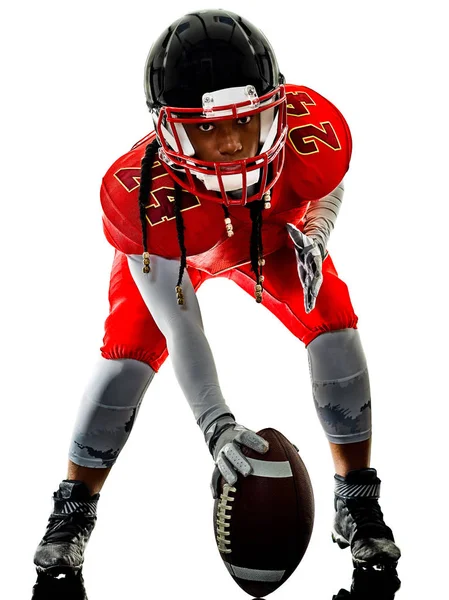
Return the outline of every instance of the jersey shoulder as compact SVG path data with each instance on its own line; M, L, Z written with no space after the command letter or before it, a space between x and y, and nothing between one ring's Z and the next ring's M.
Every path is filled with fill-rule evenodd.
M107 240L117 249L126 254L139 254L143 252L142 239L142 225L140 217L139 197L141 173L141 165L147 146L154 140L155 134L151 133L135 144L132 149L114 162L103 177L100 195L103 212L103 227ZM145 220L147 232L147 251L168 258L176 258L180 255L175 209L175 184L157 155L153 159L151 170L152 180L150 193L145 208ZM180 208L186 227L186 244L189 255L198 254L213 246L222 232L222 209L217 205L203 202L197 197L182 189L180 200ZM216 217L218 213L219 219L214 218L215 227L206 227L212 217Z
M141 161L145 153L146 145L152 141L151 134L133 146L131 150L116 160L107 171L102 180L100 192L100 198L103 211L103 227L107 240L117 249L128 254L142 253L142 232L138 201L140 182Z
M286 88L287 102L287 118L288 130L286 146L286 158L285 167L290 178L294 179L294 186L299 196L305 200L316 200L330 193L342 180L349 167L352 150L352 140L349 126L339 109L323 96L306 86L287 84Z

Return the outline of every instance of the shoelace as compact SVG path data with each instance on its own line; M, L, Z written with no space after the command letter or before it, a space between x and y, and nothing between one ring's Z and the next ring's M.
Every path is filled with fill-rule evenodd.
M46 532L43 538L44 541L48 543L55 542L70 542L80 534L84 534L87 527L94 521L94 517L82 514L83 513L73 513L66 516L55 516L50 517Z

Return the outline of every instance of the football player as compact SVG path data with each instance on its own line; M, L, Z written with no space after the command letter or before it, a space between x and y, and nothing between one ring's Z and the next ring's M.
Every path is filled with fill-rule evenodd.
M335 467L335 518L332 538L342 547L350 546L355 565L395 565L401 555L390 528L385 524L379 504L380 481L374 468L370 468L371 402L367 367L349 294L326 249L343 197L343 180L351 158L351 136L347 123L338 109L321 95L305 86L285 83L269 41L254 25L237 15L220 9L187 14L169 26L152 46L145 67L145 93L155 129L110 167L103 180L101 191L105 237L116 248L109 289L110 307L99 363L82 400L71 443L67 476L54 494L54 510L34 558L38 571L53 574L81 569L85 548L94 526L100 490L129 435L145 392L169 353L175 373L215 463L211 492L217 497L219 475L231 484L252 470L241 449L243 445L263 454L268 448L266 441L239 423L222 395L211 350L204 333L196 291L206 279L227 276L269 309L307 347L315 406L330 447Z

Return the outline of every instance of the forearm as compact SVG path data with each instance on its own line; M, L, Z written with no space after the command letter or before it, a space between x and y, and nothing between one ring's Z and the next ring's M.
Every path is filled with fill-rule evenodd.
M132 276L147 306L157 325L167 340L167 345L177 379L184 394L203 433L205 432L211 422L221 415L232 414L223 397L212 353L204 331L198 300L187 272L183 276L183 289L185 302L183 306L178 305L174 288L178 277L179 261L151 255L151 272L147 274L142 273L142 259L140 255L128 255L128 262Z
M323 198L315 202L311 202L306 212L304 220L303 232L308 236L314 238L321 247L323 256L326 251L328 240L336 222L342 201L344 192L343 180L332 192Z

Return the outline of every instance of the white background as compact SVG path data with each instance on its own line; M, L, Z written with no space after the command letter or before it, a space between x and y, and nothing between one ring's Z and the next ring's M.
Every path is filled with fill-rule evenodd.
M354 151L343 207L329 247L341 276L349 285L369 366L372 386L374 432L372 462L382 480L381 506L403 552L399 572L403 585L396 598L444 597L447 529L447 313L445 241L447 235L448 109L445 21L441 2L389 2L325 1L285 3L227 1L224 7L240 13L266 32L288 81L305 84L333 101L345 115L353 133ZM113 251L103 237L98 193L101 177L112 162L150 129L143 91L143 66L151 43L168 24L187 11L202 8L197 3L99 0L71 2L16 2L2 10L1 59L1 162L2 168L1 233L2 317L1 540L2 598L29 598L35 577L32 558L51 509L51 495L66 474L66 458L73 423L88 374L97 357L107 313L107 290ZM213 464L168 360L150 387L130 439L103 490L97 527L89 544L84 572L89 599L194 597L219 599L247 597L229 576L215 547L209 481ZM274 426L298 445L315 487L316 523L310 547L298 570L274 597L331 599L341 587L349 587L352 569L349 551L342 552L330 541L334 471L328 446L313 407L305 349L270 313L226 279L206 283L199 293L206 331L214 353L224 394L238 421L255 430Z

